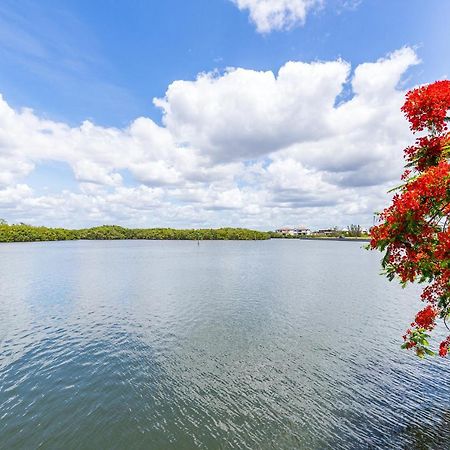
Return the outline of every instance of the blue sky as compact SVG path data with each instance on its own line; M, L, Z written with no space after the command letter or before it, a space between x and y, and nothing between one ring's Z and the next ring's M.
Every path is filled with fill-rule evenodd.
M361 161L359 165L342 162L324 149L326 135L296 132L294 123L278 123L290 109L281 106L282 98L264 98L267 93L261 74L271 72L275 74L290 61L309 64L344 60L349 66L340 88L334 87L334 106L352 99L356 93L352 82L356 67L382 59L401 49L408 48L420 63L410 61L399 73L393 73L395 94L401 96L406 88L449 76L450 2L440 0L420 1L338 0L310 1L304 16L263 31L252 16L261 0L123 1L4 1L0 6L0 91L6 104L3 114L15 111L18 129L33 128L28 142L13 134L14 125L2 130L0 145L0 171L4 169L3 186L0 179L0 215L12 220L65 225L88 225L113 221L135 226L217 226L233 224L263 228L301 224L320 226L371 222L372 210L385 202L384 189L397 178L401 162L401 146L407 139L404 127L384 130L398 146L398 154L387 144L379 150L379 173L374 173L373 155L363 160L372 136L368 133L366 146L362 136L352 142L349 131L334 130L334 141L353 149L349 158ZM109 161L100 145L112 145L105 131L113 128L129 139L129 128L139 117L151 120L158 128L135 160L120 160L127 148L115 149ZM239 103L239 98L218 117L213 107L215 101L221 106L235 91L237 96L244 81L256 87L261 79L261 94L256 89L242 109L249 122L240 139L223 138L227 133L234 134L240 122L231 115ZM72 137L87 119L96 128L96 134L79 131L90 142L100 142L77 156L76 144L52 152L49 147L63 147L70 137L61 138L62 131L51 127L64 125ZM306 0L268 0L270 8L303 6ZM298 96L306 112L322 102L319 89L315 98ZM185 109L191 93L205 123L194 123L194 112ZM265 107L274 116L260 124L263 131L274 126L269 138L255 125ZM202 72L222 82L205 84L206 95L196 81ZM73 204L67 211L54 211L50 205L55 205L73 195ZM55 141L41 144L43 120L51 122L48 133ZM205 136L209 120L224 122L209 136ZM168 96L169 88L181 80L193 83L174 89L173 100ZM357 204L342 206L339 197L358 198ZM395 170L386 177L384 168L394 158ZM228 78L229 68L250 71ZM166 99L167 108L155 106L153 98ZM172 145L182 154L183 161L166 149ZM355 179L373 179L372 184L357 186ZM146 160L155 164L148 168L150 178L142 173ZM32 108L32 118L21 115L22 108ZM380 115L395 114L396 102ZM312 81L296 73L298 85ZM381 86L377 97L393 97ZM315 125L330 119L318 113ZM297 176L285 171L297 164ZM361 124L361 129L370 129L376 122ZM229 94L222 98L218 91L224 87ZM329 88L324 71L323 91ZM188 172L177 167L192 164ZM304 117L296 108L292 116ZM146 156L145 148L157 146ZM199 103L202 98L209 99L206 105ZM128 204L118 199L125 194ZM284 140L280 134L296 137Z

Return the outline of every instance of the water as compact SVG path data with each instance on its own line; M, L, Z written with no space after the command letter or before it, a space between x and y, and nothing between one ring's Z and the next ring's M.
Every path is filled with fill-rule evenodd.
M269 449L450 448L450 361L436 358L422 362L399 348L403 331L420 305L415 287L405 290L379 276L379 254L366 252L358 242L335 242L277 240L252 242L163 242L141 241L70 242L0 244L0 449L217 449L236 448Z

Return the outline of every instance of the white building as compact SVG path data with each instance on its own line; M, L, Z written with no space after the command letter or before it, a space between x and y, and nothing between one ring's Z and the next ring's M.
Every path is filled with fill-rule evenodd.
M306 236L311 234L311 230L305 227L300 227L294 228L284 227L276 230L274 231L283 235L294 236Z

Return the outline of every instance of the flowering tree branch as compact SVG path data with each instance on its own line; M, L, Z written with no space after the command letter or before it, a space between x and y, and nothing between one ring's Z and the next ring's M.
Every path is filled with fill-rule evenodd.
M435 327L437 319L442 319L447 328L447 320L450 316L450 231L448 227L450 214L450 134L448 130L450 103L450 81L443 80L412 90L407 94L402 110L409 121L412 133L421 133L414 145L405 149L406 168L402 178L404 182L397 190L391 205L380 214L381 223L370 230L372 238L369 247L385 252L382 264L385 273L390 280L398 278L403 285L409 282L427 283L420 297L427 304L417 315L404 336L403 348L410 349L414 348L418 356L433 355L428 339ZM450 335L439 345L439 355L446 356L450 348Z

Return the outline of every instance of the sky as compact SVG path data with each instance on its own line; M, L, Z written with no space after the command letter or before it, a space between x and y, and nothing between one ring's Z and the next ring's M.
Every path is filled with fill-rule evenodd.
M284 226L306 226L313 229L358 224L369 228L374 222L374 213L386 207L391 196L387 191L398 184L403 165L402 150L414 140L400 110L406 92L415 86L450 77L450 0L148 0L42 0L38 1L2 0L0 7L0 216L9 222L74 228L110 224L134 227L174 227L179 228L237 226L268 230Z

